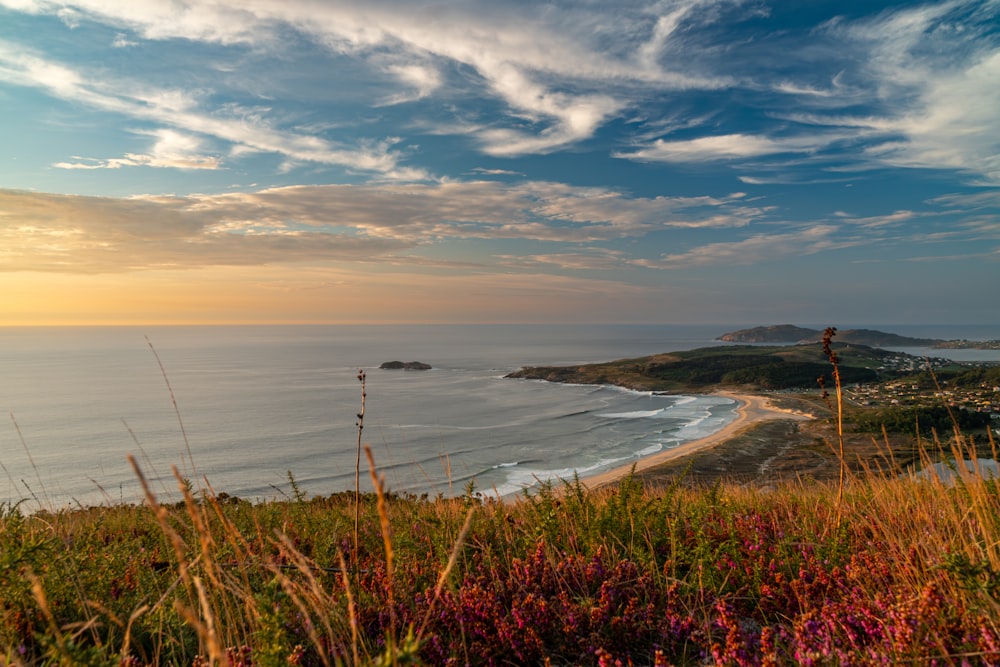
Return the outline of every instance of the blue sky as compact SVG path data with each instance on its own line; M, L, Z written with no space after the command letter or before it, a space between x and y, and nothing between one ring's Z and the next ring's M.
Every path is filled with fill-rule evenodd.
M390 2L114 0L0 0L0 289L5 296L0 323L359 322L970 323L1000 324L1000 3L994 1L912 2L787 2L696 0L653 2Z

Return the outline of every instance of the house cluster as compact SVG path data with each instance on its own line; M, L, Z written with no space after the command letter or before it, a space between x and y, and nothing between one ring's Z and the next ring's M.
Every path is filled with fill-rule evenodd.
M877 407L890 406L929 406L946 404L952 407L972 411L989 413L995 418L1000 419L1000 386L982 384L977 387L950 387L946 382L939 388L929 388L907 381L900 380L876 384L859 385L846 388L844 394L846 399L858 405Z
M906 354L901 354L885 357L881 360L881 364L878 368L879 371L893 374L901 373L914 373L929 369L938 370L950 366L954 366L955 362L946 358L934 357L919 357Z

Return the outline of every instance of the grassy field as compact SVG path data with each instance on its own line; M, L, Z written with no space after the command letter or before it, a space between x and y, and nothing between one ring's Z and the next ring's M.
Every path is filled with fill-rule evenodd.
M837 483L799 481L764 490L724 483L700 489L680 485L648 491L630 477L613 487L591 492L577 481L547 487L508 503L470 495L452 500L375 494L309 498L299 489L291 501L251 504L179 481L185 500L166 506L150 494L146 504L26 515L13 505L0 512L0 664L185 665L687 665L1000 664L1000 490L996 482L965 473L951 483L870 473L850 476L841 498Z

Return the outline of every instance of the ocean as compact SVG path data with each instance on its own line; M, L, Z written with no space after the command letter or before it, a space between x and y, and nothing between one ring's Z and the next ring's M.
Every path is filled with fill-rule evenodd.
M363 442L371 446L378 471L392 492L452 496L472 489L490 495L511 495L540 483L601 472L712 433L734 419L735 402L716 396L664 396L609 387L563 385L503 378L521 366L589 363L720 344L713 338L744 325L440 325L318 326L0 327L0 404L7 422L0 426L0 503L19 503L28 510L140 502L143 494L126 456L133 455L159 497L172 502L180 497L171 467L194 486L258 501L294 496L290 478L307 497L353 490L361 403L360 368L367 374ZM872 327L913 337L1000 339L1000 327L886 326ZM1000 361L1000 351L932 350L933 356ZM380 363L393 360L426 362L434 367L427 371L379 370ZM361 488L372 489L367 466L362 456Z

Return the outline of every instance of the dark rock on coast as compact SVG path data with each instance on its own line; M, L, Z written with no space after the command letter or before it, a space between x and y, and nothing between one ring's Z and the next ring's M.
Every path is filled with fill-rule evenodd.
M381 363L380 369L399 370L428 370L432 368L432 366L423 362L413 361L409 362L395 361Z

